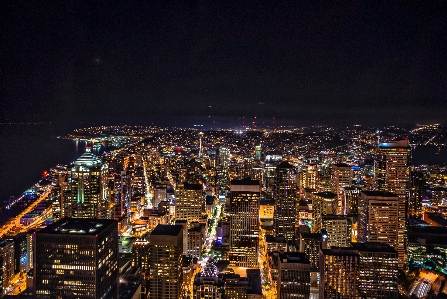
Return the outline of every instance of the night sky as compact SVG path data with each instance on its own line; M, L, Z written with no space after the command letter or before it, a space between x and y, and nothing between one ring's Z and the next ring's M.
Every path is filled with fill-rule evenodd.
M447 5L445 1L353 1L349 4L335 4L331 1L266 1L261 4L257 1L122 1L115 4L110 1L0 1L1 40L0 56L1 68L1 121L48 121L147 122L182 123L238 121L243 115L248 123L255 115L267 124L274 116L277 122L360 123L393 122L398 123L447 122Z

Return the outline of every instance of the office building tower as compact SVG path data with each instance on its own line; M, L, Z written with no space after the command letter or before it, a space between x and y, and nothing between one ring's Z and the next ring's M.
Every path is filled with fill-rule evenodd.
M360 272L359 277L359 292L360 298L368 298L387 299L398 298L398 258L397 251L387 244L372 242L365 243L352 243L352 248L359 252L360 260L359 268Z
M134 240L132 250L132 266L140 269L140 272L144 275L150 276L149 275L149 249L150 243L148 238L143 237L138 239Z
M175 218L178 220L187 220L188 223L195 222L202 222L202 216L205 212L205 202L203 190L203 186L200 184L191 184L185 182L185 183L177 185L175 205Z
M238 274L230 273L226 274L225 272L222 276L224 287L224 292L223 299L248 299L247 292L249 287L249 283L247 277L242 277Z
M293 166L287 162L283 161L276 167L275 174L275 185L274 192L275 208L274 227L276 236L283 236L289 242L293 240L295 235L296 210L297 200L297 191L295 173Z
M316 189L317 187L316 183L318 172L317 164L315 164L311 163L313 164L308 164L307 167L305 174L305 186L303 187L310 189Z
M108 168L107 164L103 163L101 159L89 151L87 151L82 155L68 168L67 180L68 188L66 193L67 199L64 208L66 211L62 215L75 218L91 218L104 219L113 218L113 202L111 206L109 193L107 184Z
M362 191L360 196L359 209L359 214L358 233L357 238L358 242L379 242L388 244L398 251L399 247L399 234L398 230L399 220L399 197L393 193L376 191Z
M180 298L181 288L183 279L182 275L183 255L183 225L163 225L159 224L150 235L149 260L150 277L149 284L149 288L150 294L149 298L154 299L164 298L165 299L176 299Z
M311 268L310 263L305 254L301 252L281 252L279 256L278 274L277 291L277 298L283 299L294 298L310 299L310 274Z
M360 276L359 263L360 257L358 252L350 248L334 248L330 249L322 249L320 256L320 290L319 299L359 299L359 274Z
M347 206L346 203L346 199L343 192L343 188L351 186L353 174L350 166L344 163L340 163L332 165L331 180L331 188L333 193L337 194L337 214L341 215L345 215Z
M426 185L426 181L424 177L424 172L412 171L411 174L410 185L409 208L409 213L413 215L421 214L422 210L422 191L425 185Z
M7 294L7 289L12 282L15 274L14 251L14 241L11 239L1 239L0 242L0 298Z
M42 298L118 298L118 225L116 220L64 218L35 233L34 285L35 293L35 299Z
M323 215L322 218L322 228L326 233L328 237L327 245L329 248L333 246L342 247L346 247L350 246L351 242L351 238L353 221L353 217L346 216L342 215Z
M257 267L258 263L259 228L259 212L261 187L259 181L255 180L246 179L242 180L232 180L230 186L230 251L229 256L231 265L245 267Z
M343 192L346 204L346 214L349 215L358 215L358 201L361 190L361 188L357 187L343 187Z
M187 230L188 235L187 238L188 238L187 245L187 256L199 258L201 254L201 250L204 243L205 245L206 237L206 223L200 223L194 222L196 223L192 223L191 227Z
M379 144L379 155L378 159L375 163L375 178L377 186L377 190L382 191L391 192L397 195L399 199L398 216L398 245L397 249L399 256L399 269L405 269L407 260L406 255L406 236L407 230L406 225L408 217L408 202L409 194L410 172L410 168L411 148L408 140L396 140Z
M338 198L336 194L331 192L322 192L313 194L312 205L312 225L311 232L316 233L321 232L322 228L322 216L327 215L335 215L337 210Z

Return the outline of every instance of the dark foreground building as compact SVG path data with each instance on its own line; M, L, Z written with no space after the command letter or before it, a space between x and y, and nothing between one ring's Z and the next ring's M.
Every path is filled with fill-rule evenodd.
M118 245L118 221L111 220L64 218L40 231L35 233L34 283L35 294L33 298L85 298L93 298L97 299L104 298L117 298L118 290L118 265L117 261Z

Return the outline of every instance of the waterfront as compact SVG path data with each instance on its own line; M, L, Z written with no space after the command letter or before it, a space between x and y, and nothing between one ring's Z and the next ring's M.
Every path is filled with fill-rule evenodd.
M63 126L55 124L46 123L42 124L0 124L0 176L1 180L0 197L1 201L6 200L11 196L17 196L19 195L38 181L44 171L58 164L67 164L75 160L84 152L85 148L83 143L76 144L76 142L69 140L56 138L56 136L64 135L70 132L74 129L86 126L86 124L70 125ZM414 165L424 164L433 165L439 164L442 165L447 165L447 147L440 148L433 146L417 146L413 151L413 156L412 161Z
M8 125L2 124L0 127L0 176L1 180L0 197L1 201L6 200L11 196L18 196L38 181L44 171L58 164L67 164L73 161L84 152L84 147L80 146L76 147L76 142L69 140L59 139L55 137L66 132L71 128L65 128L52 124L18 124Z

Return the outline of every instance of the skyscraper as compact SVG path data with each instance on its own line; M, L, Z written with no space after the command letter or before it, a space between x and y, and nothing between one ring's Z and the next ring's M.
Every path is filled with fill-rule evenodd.
M360 259L359 290L361 298L394 299L398 299L398 260L397 251L393 249L390 245L382 243L370 242L366 243L352 243L353 249L359 252Z
M116 220L82 219L64 218L35 233L34 285L35 291L35 298L73 298L77 297L98 299L103 298L117 298L118 292L118 225Z
M241 180L232 180L230 186L230 249L229 258L232 265L244 267L256 267L258 263L259 225L259 204L261 188L259 181L247 179Z
M150 278L149 282L150 298L155 299L163 298L166 299L176 299L180 298L181 287L182 283L183 243L183 225L167 225L159 224L152 232L150 236L149 259Z
M113 218L113 204L110 200L107 183L108 169L107 164L103 163L101 159L89 151L87 151L78 158L68 170L68 190L64 195L68 197L64 204L64 213L61 215L77 218L86 218L109 219Z
M358 288L359 284L359 277L360 273L359 268L359 262L360 258L359 253L351 248L335 248L331 249L322 249L320 256L320 290L319 299L359 299L359 292Z
M0 242L0 297L3 297L3 295L6 295L6 290L10 285L13 279L15 273L14 268L15 270L14 255L14 241L11 239L1 239Z
M200 184L191 184L186 182L182 184L178 184L176 191L175 210L175 216L177 220L186 220L190 223L195 222L202 222L202 216L205 211L205 202L203 190L203 186Z
M312 199L312 225L311 232L316 233L321 232L322 228L322 216L327 215L335 215L337 210L337 202L338 198L336 194L331 192L321 192L313 194Z
M310 296L310 274L311 268L309 260L303 252L281 252L279 256L277 292L278 298L282 299L295 298L299 298L308 299Z
M275 176L275 183L274 194L275 206L274 227L276 236L284 236L288 242L293 240L295 233L296 210L297 198L297 188L294 169L292 165L285 161L283 161L276 167Z
M353 222L353 218L348 216L340 215L326 215L322 217L322 229L326 232L328 237L327 244L328 247L336 246L339 247L346 247L350 246L351 242L352 226Z
M337 214L342 215L346 214L346 199L344 195L343 188L351 186L352 178L353 177L351 167L344 163L340 163L332 165L331 182L332 192L336 194L338 199L337 206Z
M360 242L379 242L388 244L397 250L400 248L398 227L399 223L399 197L393 193L376 191L362 191L360 195L359 206L359 214L358 233L357 240Z
M398 140L380 143L379 146L379 156L375 164L375 177L378 191L384 191L391 192L397 195L399 199L398 219L398 245L397 249L399 256L399 268L402 269L406 266L406 226L408 215L409 181L410 183L410 168L411 148L408 139L404 140Z

